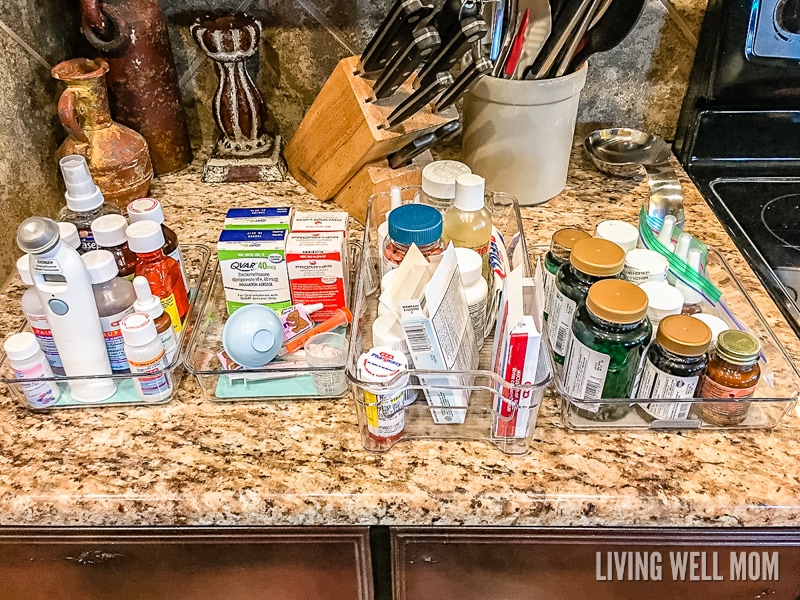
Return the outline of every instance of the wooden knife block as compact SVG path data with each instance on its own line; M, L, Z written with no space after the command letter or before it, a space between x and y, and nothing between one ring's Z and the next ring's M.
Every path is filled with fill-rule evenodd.
M394 169L390 168L386 159L365 165L350 179L334 198L334 202L362 224L366 224L366 217L368 201L373 194L390 191L392 186L421 186L422 174L422 169L434 159L429 150L413 159L409 165Z
M406 145L419 136L433 131L444 124L459 117L452 106L439 114L434 113L431 104L389 131L386 119L395 107L413 91L410 82L405 82L391 98L374 103L371 83L356 74L359 57L352 56L340 61L316 98L284 152L289 170L298 181L319 199L332 199L364 165L385 157Z

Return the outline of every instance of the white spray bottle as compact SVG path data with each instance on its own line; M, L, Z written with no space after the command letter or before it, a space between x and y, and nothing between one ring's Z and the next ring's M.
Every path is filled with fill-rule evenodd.
M111 375L111 368L87 269L77 252L60 240L59 227L55 221L42 217L31 217L22 222L17 231L17 245L25 252L30 254L30 269L35 288L42 304L67 377L94 375ZM83 402L97 402L107 399L115 393L116 387L112 379L98 378L69 381L70 389L75 400Z

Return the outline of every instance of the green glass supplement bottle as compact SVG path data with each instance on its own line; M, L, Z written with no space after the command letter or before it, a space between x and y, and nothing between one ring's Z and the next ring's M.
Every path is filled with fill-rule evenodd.
M572 338L564 366L563 386L568 395L575 399L630 398L635 388L639 371L652 331L651 325L647 317L647 295L637 286L625 280L608 279L593 284L589 290L585 303L579 306L572 324ZM624 418L631 410L630 403L576 403L572 407L579 416L596 421L612 421Z
M660 321L654 342L648 349L642 374L636 397L642 399L684 399L693 398L699 382L705 371L708 361L708 351L712 337L711 329L704 323L698 319L683 315L670 315ZM656 420L674 421L687 419L692 406L691 402L670 403L664 402L638 403L637 409L642 417L649 422Z
M568 262L573 246L577 241L591 238L590 233L574 228L564 228L555 232L552 237L550 247L544 258L543 286L544 290L544 320L547 322L555 290L555 280L557 272L562 265Z
M737 330L727 330L720 333L706 371L696 396L705 400L696 405L699 417L708 423L718 426L733 426L741 424L747 417L750 409L750 403L741 400L753 396L760 380L761 370L758 362L761 349L761 342L749 333ZM725 402L706 401L711 398L727 399Z
M568 262L561 267L556 276L555 290L548 321L548 335L556 364L562 366L570 337L573 317L578 306L584 302L590 288L594 283L604 279L621 277L625 259L625 252L616 243L596 238L587 238L576 242L573 246Z

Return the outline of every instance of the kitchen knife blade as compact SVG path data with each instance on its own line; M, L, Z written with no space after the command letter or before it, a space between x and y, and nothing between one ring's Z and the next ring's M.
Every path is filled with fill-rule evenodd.
M440 45L440 38L438 32L432 27L424 27L415 31L411 43L399 52L390 60L373 87L373 91L378 100L391 96L403 82L409 78L412 72L438 49Z
M454 84L443 93L436 103L436 108L439 113L453 104L466 93L473 83L492 70L492 62L484 56L479 56L477 60L471 61L462 71L455 80ZM473 48L471 55L475 52Z
M406 146L402 148L388 157L389 166L393 169L397 169L407 164L414 158L428 149L439 143L447 141L456 135L461 129L461 123L457 120L446 123L433 132L420 136Z
M422 19L427 18L433 11L433 6L424 4L419 0L397 0L366 46L361 56L359 67L363 74L376 72L384 68L391 58L402 48L406 47L411 41L413 32Z
M484 37L488 30L486 22L480 17L469 17L461 22L460 26L455 35L449 39L442 37L442 44L437 54L422 70L419 77L421 87L426 87L430 85L440 72L448 72L464 55L475 41Z
M428 85L423 85L397 106L387 119L390 128L394 127L407 119L420 110L428 103L432 101L435 97L454 83L452 75L447 72L437 73L435 78Z

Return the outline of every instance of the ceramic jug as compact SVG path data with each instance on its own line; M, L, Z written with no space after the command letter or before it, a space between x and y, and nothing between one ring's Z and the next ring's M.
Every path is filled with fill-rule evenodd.
M52 70L53 77L66 83L68 88L62 93L58 105L59 119L69 135L57 152L57 159L70 154L79 154L85 157L94 180L108 202L113 202L124 211L130 201L146 196L153 176L153 171L147 143L139 133L112 120L110 112L105 77L110 67L105 60L78 58L59 63Z

